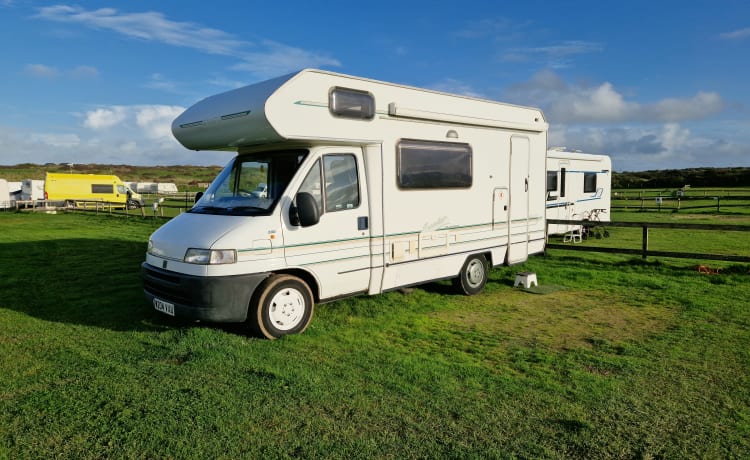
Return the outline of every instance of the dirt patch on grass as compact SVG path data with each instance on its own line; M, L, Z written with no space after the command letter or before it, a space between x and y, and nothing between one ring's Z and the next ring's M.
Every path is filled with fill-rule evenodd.
M665 306L639 305L631 299L593 291L560 291L545 295L535 295L514 290L504 297L501 304L491 305L486 304L487 298L473 297L466 310L458 311L454 310L435 312L438 318L451 323L455 328L500 335L510 342L533 343L559 350L581 347L591 347L596 344L625 342L640 339L667 329L675 320L676 310Z

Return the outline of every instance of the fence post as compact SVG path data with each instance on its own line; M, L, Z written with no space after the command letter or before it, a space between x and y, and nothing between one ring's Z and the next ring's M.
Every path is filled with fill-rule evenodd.
M721 212L720 211L720 196L717 196L717 213Z
M645 224L642 228L642 259L646 261L648 249L648 228Z

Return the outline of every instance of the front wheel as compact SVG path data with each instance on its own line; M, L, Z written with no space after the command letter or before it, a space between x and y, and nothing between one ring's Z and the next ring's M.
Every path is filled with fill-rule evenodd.
M473 255L468 258L461 269L458 278L453 280L454 287L461 293L467 295L473 295L482 291L488 280L488 263L485 257L481 255Z
M307 328L313 317L314 303L311 290L304 281L296 277L288 275L272 275L260 287L256 297L250 305L249 322L254 331L265 338L274 339L290 334L301 333Z

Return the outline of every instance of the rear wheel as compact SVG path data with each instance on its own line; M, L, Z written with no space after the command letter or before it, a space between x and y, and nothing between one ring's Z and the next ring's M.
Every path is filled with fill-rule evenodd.
M458 278L453 280L454 287L461 293L467 295L473 295L481 292L486 284L488 277L488 264L486 259L482 254L469 256L461 269Z
M249 323L258 334L269 339L279 338L285 335L303 332L308 326L313 317L314 303L311 291L305 282L296 277L288 275L272 275L259 287L257 295L251 304L251 310L249 314Z

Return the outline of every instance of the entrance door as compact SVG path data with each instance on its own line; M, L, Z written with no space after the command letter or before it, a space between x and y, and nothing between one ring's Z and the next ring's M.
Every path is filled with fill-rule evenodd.
M510 168L510 200L509 233L508 264L523 262L528 258L528 244L529 191L530 140L526 137L519 136L511 136Z
M366 184L361 149L325 149L306 174L306 178L298 191L310 194L315 199L320 216L318 223L305 227L285 224L284 233L284 250L287 266L306 270L314 275L320 286L320 298L324 299L367 290L370 282L370 234Z

